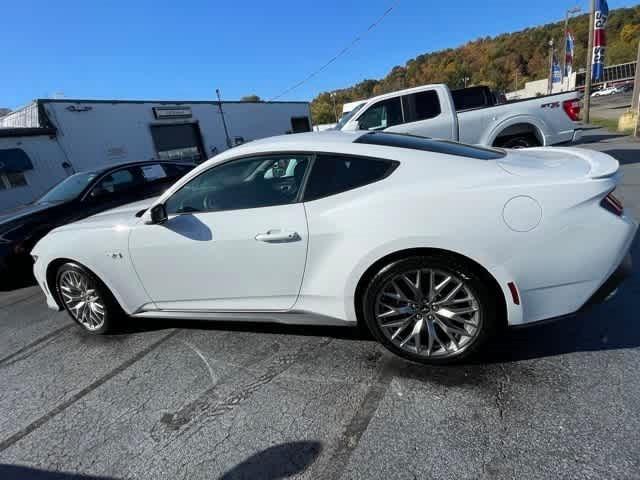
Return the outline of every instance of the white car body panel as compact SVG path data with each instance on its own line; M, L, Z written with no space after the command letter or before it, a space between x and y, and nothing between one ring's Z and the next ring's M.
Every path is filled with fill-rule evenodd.
M543 97L539 97L487 107L456 112L450 90L443 84L421 86L385 94L362 101L354 102L352 109L364 102L364 105L351 119L342 126L341 131L355 131L359 128L358 121L370 107L383 100L432 90L436 92L440 102L441 112L438 116L425 120L400 124L385 128L386 132L404 133L460 141L466 143L490 146L509 127L520 124L530 125L536 129L537 135L544 146L570 142L579 139L581 124L570 119L562 108L563 101L579 98L577 92L569 92Z
M598 204L621 181L616 159L599 152L565 148L541 148L509 151L501 160L484 160L404 148L352 143L364 133L324 132L284 136L252 142L214 157L186 175L153 203L163 203L178 189L205 170L227 160L249 155L279 152L330 152L396 160L400 164L389 177L371 184L309 202L253 209L182 215L186 222L201 222L211 230L211 238L202 237L180 235L171 230L171 219L164 225L148 225L149 212L136 219L137 207L121 208L54 230L36 245L32 254L39 256L33 269L51 308L59 308L46 281L48 266L58 259L70 259L81 263L102 278L127 313L147 317L264 319L292 323L305 323L312 313L318 323L351 324L357 321L354 297L358 283L367 269L385 256L408 249L429 248L457 253L477 263L494 278L505 298L509 325L520 325L576 312L593 294L625 258L637 229L637 223L626 215L616 216ZM254 240L256 235L272 228L296 231L301 238L298 242L267 244ZM507 283L514 282L521 297L520 305L514 302Z
M297 299L303 277L307 247L307 226L304 206L300 203L237 211L207 212L173 216L164 225L148 225L141 223L132 229L129 241L129 250L134 267L156 308L166 310L273 310L278 311L291 309ZM284 243L268 243L255 240L256 235L275 230L290 232L298 236L298 241ZM171 281L157 273L159 262L165 271L171 272ZM274 271L278 272L281 281L272 282Z

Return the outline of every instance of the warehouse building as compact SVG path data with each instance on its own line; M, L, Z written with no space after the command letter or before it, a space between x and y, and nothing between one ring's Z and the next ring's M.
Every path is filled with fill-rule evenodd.
M160 160L181 160L199 163L229 148L258 138L312 130L310 108L308 102L176 101L146 101L39 99L26 106L0 118L0 211L33 201L65 177L77 172L100 168L112 164L153 159Z

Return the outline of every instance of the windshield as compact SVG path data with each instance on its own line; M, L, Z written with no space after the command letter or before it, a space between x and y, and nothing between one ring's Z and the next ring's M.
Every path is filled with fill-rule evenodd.
M35 203L41 204L46 203L56 203L70 200L78 196L99 173L94 172L85 172L81 173L75 174L65 179L56 185Z
M366 103L362 103L362 104L357 105L354 109L347 113L343 115L341 119L339 121L336 126L336 130L340 130L365 104Z

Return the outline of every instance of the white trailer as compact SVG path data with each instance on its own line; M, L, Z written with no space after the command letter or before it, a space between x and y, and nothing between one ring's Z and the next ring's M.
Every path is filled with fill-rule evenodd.
M0 118L0 211L32 201L68 175L117 163L154 159L165 159L201 162L228 148L259 138L311 130L311 115L308 102L176 101L75 100L69 99L38 99L25 107Z

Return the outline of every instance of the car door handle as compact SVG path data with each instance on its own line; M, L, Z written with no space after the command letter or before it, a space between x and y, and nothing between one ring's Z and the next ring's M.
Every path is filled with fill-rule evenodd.
M297 232L293 231L269 230L268 232L262 233L256 235L255 240L270 243L277 243L292 242L300 240L300 236Z

